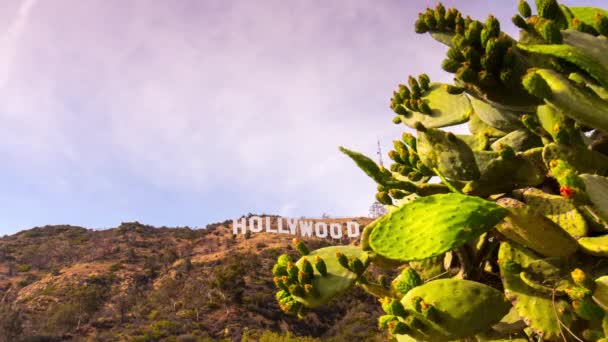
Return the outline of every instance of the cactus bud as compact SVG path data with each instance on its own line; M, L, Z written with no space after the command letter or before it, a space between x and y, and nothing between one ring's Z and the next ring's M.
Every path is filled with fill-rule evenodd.
M276 287L284 291L288 291L288 288L286 283L284 282L282 277L280 277L276 276L278 277L273 277L273 281Z
M362 261L358 258L354 257L349 262L349 269L357 275L361 275L365 270L365 266Z
M598 35L598 33L593 26L591 26L581 21L576 18L574 18L571 23L572 29L582 32L594 35Z
M431 30L436 30L437 23L435 18L434 11L430 9L427 9L426 14L425 12L424 19L426 24L430 31Z
M273 267L272 272L274 276L281 276L288 275L286 267L279 264L275 264Z
M512 261L505 261L507 262L503 262L501 266L507 271L511 273L520 273L522 270L522 268L520 264L516 262Z
M530 17L532 14L531 8L529 4L524 0L520 0L518 4L518 11L520 15L526 18Z
M465 39L472 45L476 46L480 46L480 37L483 26L479 21L472 21L468 26L465 32Z
M418 78L418 82L422 90L427 91L429 90L430 80L429 76L426 74L420 74Z
M450 59L456 62L463 62L464 60L464 56L459 49L452 47L450 48L449 48L447 53L448 59Z
M288 263L292 262L292 260L290 256L286 254L283 254L278 257L277 264L282 266L287 267Z
M425 33L429 31L429 28L426 22L424 14L420 13L418 19L415 23L415 32L419 34Z
M318 273L322 275L323 276L327 276L327 268L325 262L321 257L317 256L316 256L314 260L315 264L315 268L317 269Z
M423 300L421 297L417 296L412 298L411 299L412 307L413 307L415 311L421 313L422 311L422 306Z
M287 267L287 270L290 281L291 279L293 282L297 282L299 269L294 263L290 262Z
M427 103L420 99L417 101L417 105L419 112L426 114L432 114L432 110L431 109Z
M458 69L460 67L461 63L455 60L448 58L443 61L441 66L443 70L444 70L451 73L455 73Z
M400 124L402 123L402 119L401 116L397 115L398 116L393 117L392 121L394 125L395 124Z
M395 292L401 297L403 296L412 289L422 284L422 280L418 274L413 268L408 267L403 269L400 275L392 282L392 286Z
M276 298L278 302L280 302L286 298L292 297L291 296L288 291L282 290L280 290L276 293L275 298Z
M592 283L589 278L584 271L579 268L575 268L571 273L571 276L574 283L579 286L586 287L588 288Z
M513 70L508 69L506 70L502 70L500 73L500 79L503 84L508 85L512 84L513 83L515 79L515 75Z
M480 52L475 48L471 47L466 47L463 51L464 56L467 61L472 67L476 69L478 68L480 64L481 56Z
M574 286L576 287L567 288L565 291L569 298L574 301L581 301L587 297L591 296L592 293L591 290L580 286Z
M376 198L378 201L379 202L386 205L392 205L392 200L388 194L387 192L377 192L376 194Z
M432 305L422 302L421 303L421 309L423 316L427 319L436 323L439 317L439 313L437 309Z
M544 79L538 74L533 70L524 76L522 83L528 92L537 97L544 99L550 99L552 96L552 90Z
M298 274L298 282L301 284L311 284L312 282L312 277L308 274L302 271L299 271Z
M456 95L463 93L465 90L464 88L451 85L444 85L446 90L449 94Z
M409 333L411 331L409 327L403 322L397 320L393 320L388 323L389 332L393 335L405 335Z
M340 265L345 268L349 270L351 270L349 264L348 258L342 253L337 251L336 256Z
M585 299L573 301L572 305L576 314L580 317L586 320L593 321L601 321L605 314L602 308L598 306L595 302L588 298Z
M485 28L489 33L490 36L493 36L497 37L499 35L500 31L500 24L498 20L492 15L489 15L485 23Z
M414 127L417 131L421 132L425 132L427 131L426 127L420 122L418 121L414 123Z
M608 17L604 16L600 13L596 13L594 18L595 20L595 27L600 35L608 36Z
M393 198L397 199L398 200L404 198L407 194L407 193L401 190L396 189L392 189L390 190L389 191L389 195ZM409 178L413 181L418 181L422 177L420 174L420 177L414 176L416 177L410 177L410 175L414 173L418 174L420 173L415 172L411 172L408 174L408 178ZM418 179L414 179L414 178L417 178Z
M406 99L410 97L411 94L409 88L403 84L398 84L399 94L402 99Z
M477 74L473 68L471 67L469 63L463 63L463 64L456 72L456 77L461 80L467 83L474 83L477 79Z
M305 273L310 276L314 276L314 270L312 264L308 260L307 258L303 258L301 266L301 270Z
M546 41L552 44L560 44L562 41L562 37L559 26L555 21L551 20L542 20L534 27L537 31Z
M295 296L301 297L305 296L305 293L303 287L298 284L294 284L290 286L289 287L289 293Z
M550 19L557 19L561 12L559 5L556 0L536 0L536 5L539 16L543 18Z
M414 77L410 76L408 76L408 83L411 89L412 88L415 86L418 86L418 82Z
M405 132L402 135L402 139L411 149L415 151L416 149L416 139L411 133Z
M458 12L456 9L452 8L451 8L449 9L448 9L445 16L446 26L447 27L452 30L454 29L455 25L455 20L457 16Z
M310 252L308 248L305 244L305 243L301 241L296 238L295 237L292 241L293 246L297 249L300 254L304 256L308 255Z
M383 315L378 318L378 327L383 330L388 329L388 326L389 322L394 321L398 321L398 319L396 316L392 315Z
M313 285L309 283L304 285L304 291L307 295L314 296L318 296L319 293Z
M514 25L521 29L526 30L528 29L528 25L526 21L522 16L515 14L511 19Z

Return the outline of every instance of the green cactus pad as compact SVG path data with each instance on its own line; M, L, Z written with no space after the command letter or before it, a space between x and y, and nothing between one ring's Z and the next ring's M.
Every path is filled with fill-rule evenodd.
M562 340L562 329L556 315L558 315L560 320L566 327L570 327L576 318L573 309L567 301L556 298L554 303L552 296L543 294L536 291L525 284L520 277L520 270L510 266L513 264L520 265L521 268L526 268L534 261L541 258L530 250L510 242L502 242L499 249L498 260L499 265L506 297L511 301L526 324L537 334L541 336L547 341Z
M335 254L339 252L348 257L356 257L367 263L367 253L355 246L333 246L319 249L311 252L306 256L296 262L296 266L301 267L305 258L311 261L317 256L323 259L326 265L327 275L323 276L315 270L312 282L313 289L317 291L317 295L292 296L298 301L310 308L318 307L328 302L333 298L342 293L352 286L357 279L357 275L340 265Z
M590 173L603 175L608 174L608 157L598 152L588 150L588 149L579 147L552 143L545 145L543 152L543 159L548 166L552 160L564 160L574 167L578 173Z
M437 315L430 320L440 325L443 330L441 333L429 333L431 340L452 340L475 334L486 330L492 325L500 321L500 319L508 313L511 306L502 292L483 284L471 281L455 279L438 279L414 288L404 296L401 302L406 309L415 311L417 298L430 305L436 309Z
M589 199L593 204L597 212L604 220L608 220L608 178L596 175L590 174L581 174L580 177L583 181L585 185L586 192Z
M576 6L574 7L570 7L568 8L572 15L577 19L591 26L595 25L595 17L597 13L598 13L604 16L608 16L608 11L600 8L581 6Z
M576 240L569 235L566 231L549 219L543 216L532 207L528 206L521 202L511 198L502 198L497 201L497 204L509 209L509 214L506 216L505 220L497 225L497 229L508 238L533 250L543 255L556 257L569 256L576 252L578 246Z
M473 112L470 116L470 121L469 119L468 127L470 132L476 135L484 135L490 137L504 137L507 133L497 129L487 124L483 121Z
M473 151L481 151L487 149L489 145L489 139L487 135L481 134L476 134L474 135L456 135L459 139L466 143Z
M520 191L524 203L534 208L540 213L554 222L576 239L587 236L588 232L588 228L585 219L572 202L561 196L549 194L535 188L527 188Z
M494 150L499 150L502 145L506 145L510 147L517 152L524 151L536 147L542 146L542 141L538 136L533 134L526 130L516 130L511 132L505 136L495 141L490 147Z
M420 98L428 104L431 109L431 113L427 114L409 110L402 105L399 105L406 114L401 115L401 122L414 129L417 122L421 123L425 126L431 128L437 128L459 124L467 121L472 110L469 100L464 93L458 94L450 94L447 90L445 85L438 83L431 83L428 91Z
M475 113L481 121L494 128L504 132L510 132L522 127L518 115L510 111L499 109L487 103L471 97L471 104Z
M499 157L492 160L486 165L480 178L467 184L463 189L463 192L472 195L485 197L494 194L504 193L519 188L539 185L544 181L546 172L537 162L538 152L534 149L516 155L511 157ZM536 153L527 153L532 150Z
M594 94L585 91L575 84L554 70L546 69L536 69L527 74L523 82L524 85L528 91L538 97L544 98L545 102L552 105L568 116L586 125L607 131L608 129L608 101L603 100ZM544 82L538 80L539 76ZM535 82L529 82L535 79Z
M582 251L588 254L597 256L608 257L608 235L602 235L604 236L592 237L585 237L578 240L580 246Z
M489 201L480 198L452 193L418 198L402 206L376 221L369 239L370 246L374 252L388 259L400 261L420 260L439 255L449 250L456 248L477 237L494 226L507 214L506 210Z
M567 61L577 66L588 73L604 87L608 86L608 40L601 38L597 38L591 35L581 32L573 30L562 31L563 44L541 45L527 45L519 44L517 48L530 52L553 56Z
M473 180L479 178L480 174L475 161L475 157L470 147L464 142L451 133L432 128L427 128L418 132L418 140L417 151L423 164L430 169L438 169L441 174L448 178L456 180Z

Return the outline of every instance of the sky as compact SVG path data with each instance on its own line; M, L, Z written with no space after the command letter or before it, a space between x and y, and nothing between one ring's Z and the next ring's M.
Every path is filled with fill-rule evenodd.
M277 214L292 217L319 217L324 213L334 217L365 216L374 198L375 184L337 149L342 145L374 157L380 139L385 161L392 142L407 128L391 124L393 116L388 104L393 90L409 76L427 72L433 81L449 82L452 77L439 67L447 49L427 35L415 35L413 27L417 14L435 1L361 0L178 0L2 0L0 4L0 235L47 224L67 224L106 229L131 220L153 225L198 227L249 213ZM505 32L517 36L509 18L516 12L517 1L455 0L442 3L484 21L490 9L501 21ZM602 6L602 0L562 1L568 5Z

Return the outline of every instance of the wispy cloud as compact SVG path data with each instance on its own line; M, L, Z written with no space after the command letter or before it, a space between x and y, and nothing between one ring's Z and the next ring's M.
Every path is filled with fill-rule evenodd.
M446 49L425 36L413 34L412 26L418 11L435 2L367 1L182 1L61 0L47 1L26 0L19 7L0 43L0 159L4 161L0 174L0 206L7 211L0 216L0 229L13 230L35 224L64 223L106 227L131 218L154 224L197 225L250 212L281 212L293 215L364 215L373 198L374 184L336 149L340 144L374 155L378 135L386 150L404 128L390 125L391 113L387 102L394 87L409 75L427 71L435 80L449 80L450 76L438 68ZM487 1L452 1L443 2L484 19ZM507 24L517 1L510 4L496 2L497 14Z

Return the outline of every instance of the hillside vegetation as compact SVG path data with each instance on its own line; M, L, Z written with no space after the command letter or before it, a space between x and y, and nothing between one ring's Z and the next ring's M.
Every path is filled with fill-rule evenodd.
M285 341L314 341L318 338L335 341L384 339L375 324L378 313L374 299L359 291L340 298L330 306L313 312L306 321L282 314L274 298L271 269L278 255L285 253L297 256L290 245L291 235L260 233L233 236L230 221L210 225L205 229L153 227L135 222L122 224L115 229L93 230L72 226L48 226L34 228L0 239L0 341L170 341L251 340L272 341L283 335ZM306 240L311 247L316 248L337 243L335 241L311 238ZM356 218L362 227L370 220L363 218ZM295 336L311 337L295 339Z

